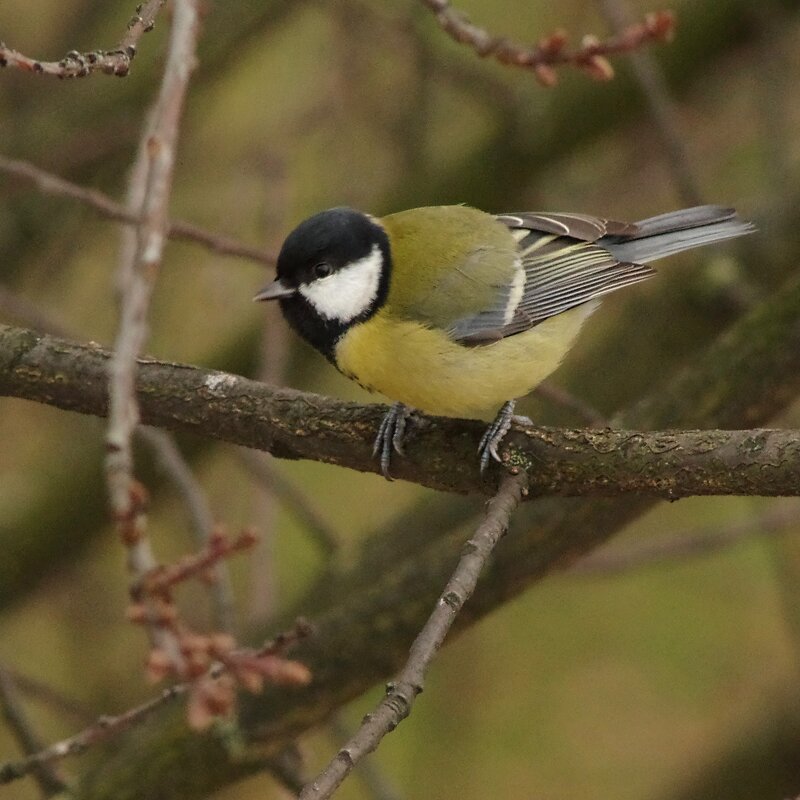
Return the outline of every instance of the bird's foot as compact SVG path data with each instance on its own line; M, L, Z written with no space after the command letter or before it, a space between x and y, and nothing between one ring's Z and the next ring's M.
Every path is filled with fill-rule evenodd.
M403 446L403 441L408 419L413 412L401 402L395 402L384 416L378 429L373 448L373 457L379 457L380 461L381 472L388 481L393 480L390 474L391 457L393 451L400 455L404 455Z
M517 400L509 400L502 406L495 419L486 430L480 442L478 449L480 456L480 469L481 473L485 472L491 458L498 462L502 461L498 449L513 422L524 424L533 424L531 420L527 417L513 414Z

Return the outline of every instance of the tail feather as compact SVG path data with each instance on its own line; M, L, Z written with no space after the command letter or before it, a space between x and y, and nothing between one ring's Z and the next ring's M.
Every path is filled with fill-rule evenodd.
M628 235L602 237L597 243L603 245L617 260L643 264L690 249L752 233L756 229L752 224L739 218L734 209L720 206L707 205L668 213L637 222L635 233Z

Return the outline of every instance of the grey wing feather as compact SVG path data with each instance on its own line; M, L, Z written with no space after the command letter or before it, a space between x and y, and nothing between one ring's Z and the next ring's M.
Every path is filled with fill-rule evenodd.
M553 316L625 286L645 280L656 273L651 267L620 261L602 247L589 241L579 241L570 237L531 233L522 242L522 262L525 273L525 284L523 293L513 318L504 328L505 337L521 332Z
M540 233L548 233L560 236L566 236L583 241L592 242L606 235L618 235L633 234L637 227L632 224L613 221L589 215L563 212L545 213L522 212L518 213L498 215L497 219L513 231Z
M711 205L706 205L667 213L635 223L635 235L619 235L611 232L597 243L605 247L618 259L646 263L690 249L734 238L754 232L755 226L739 218L734 209Z
M621 288L647 279L656 273L647 262L692 248L748 234L755 229L752 225L741 220L732 209L719 206L701 206L660 215L635 223L618 222L588 215L569 213L518 213L499 215L496 219L508 227L518 244L521 268L519 285L503 287L493 308L457 322L452 331L455 338L465 344L480 344L520 333L551 317Z

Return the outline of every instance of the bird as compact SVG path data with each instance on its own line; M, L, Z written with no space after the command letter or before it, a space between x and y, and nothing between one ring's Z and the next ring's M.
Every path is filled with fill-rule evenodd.
M278 254L275 280L255 294L254 301L277 300L288 324L348 378L395 401L378 427L373 450L384 476L390 480L393 451L402 456L407 420L414 410L441 416L483 418L500 407L479 444L479 462L482 473L492 460L501 461L499 446L514 420L515 401L531 391L558 367L603 296L655 276L653 261L694 248L742 236L755 230L731 208L715 205L696 206L628 223L580 213L490 213L465 205L419 207L377 217L349 207L336 207L314 214L289 232Z

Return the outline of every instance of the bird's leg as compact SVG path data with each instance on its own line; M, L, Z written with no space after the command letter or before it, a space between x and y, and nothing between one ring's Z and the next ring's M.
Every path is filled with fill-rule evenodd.
M403 456L403 442L407 421L412 411L401 402L395 402L384 416L378 429L373 448L373 457L379 456L380 460L381 472L387 480L392 480L389 470L393 450Z
M498 448L511 426L512 422L516 421L522 424L533 424L528 417L513 414L517 400L509 400L502 406L495 419L486 430L480 442L478 449L480 456L480 470L483 474L489 463L490 457L499 462L501 458L498 452Z

